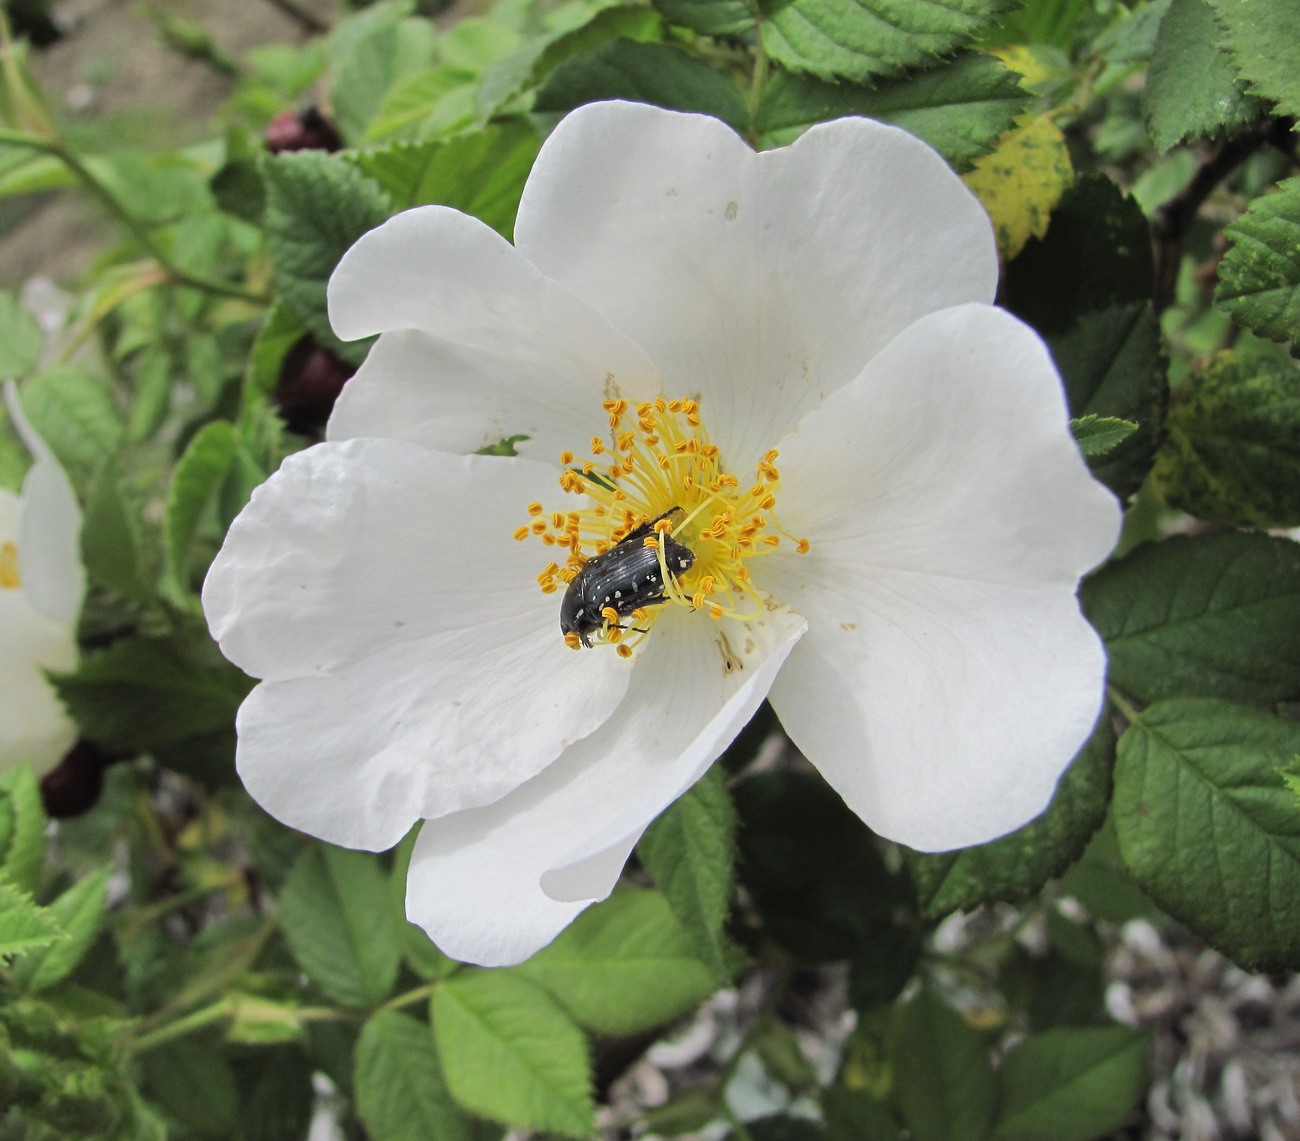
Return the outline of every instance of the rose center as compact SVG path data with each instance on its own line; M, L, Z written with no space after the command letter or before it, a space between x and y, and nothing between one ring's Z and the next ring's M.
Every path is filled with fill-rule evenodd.
M577 461L572 452L562 452L560 486L567 492L584 495L592 505L580 510L547 514L540 502L529 505L530 522L514 532L519 541L535 535L558 553L537 578L543 593L565 590L560 619L565 641L574 649L593 644L614 645L622 656L630 656L668 604L715 619L759 617L768 600L751 582L751 560L773 553L786 540L801 554L808 550L808 540L793 538L779 526L775 512L780 483L775 449L758 461L752 482L727 472L718 448L711 443L695 399L658 400L631 408L622 399L604 402L610 433L590 440L590 459Z

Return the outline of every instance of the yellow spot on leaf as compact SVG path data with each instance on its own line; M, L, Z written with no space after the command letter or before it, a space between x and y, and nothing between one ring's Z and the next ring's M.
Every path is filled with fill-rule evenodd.
M1063 135L1049 116L1030 114L1018 118L1014 127L1004 134L993 152L975 161L974 168L963 178L968 187L980 200L994 224L1000 257L1005 261L1014 258L1031 236L1041 237L1046 233L1051 212L1075 177Z

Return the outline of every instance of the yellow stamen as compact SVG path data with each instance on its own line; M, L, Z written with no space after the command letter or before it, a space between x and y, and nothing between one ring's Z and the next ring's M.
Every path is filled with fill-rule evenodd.
M21 578L19 568L18 548L13 541L5 541L0 547L0 589L19 589L21 585Z

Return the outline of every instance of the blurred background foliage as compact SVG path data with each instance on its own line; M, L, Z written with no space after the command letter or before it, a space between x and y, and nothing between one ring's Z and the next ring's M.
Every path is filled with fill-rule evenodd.
M0 778L0 1138L487 1139L513 1128L575 1138L594 1134L960 1141L1154 1136L1149 1035L1106 987L1122 925L1215 947L1246 971L1284 973L1300 963L1300 725L1300 547L1280 532L1300 526L1300 202L1295 125L1300 109L1300 11L1291 0L526 0L459 6L396 0L347 7L293 0L234 6L3 3L0 18L0 375L19 380L26 410L80 493L90 590L79 628L80 665L52 679L83 739L42 782L20 767ZM450 961L401 912L407 843L379 857L312 842L271 820L244 795L233 772L234 713L252 682L223 660L207 633L196 594L227 525L283 456L318 439L334 398L368 347L338 342L325 318L325 280L356 237L401 208L443 202L510 234L523 182L547 130L575 105L611 97L716 115L761 149L786 143L816 121L860 113L904 126L940 151L990 210L1005 267L999 300L1044 335L1065 378L1081 448L1129 510L1120 556L1085 583L1082 603L1111 651L1111 702L1044 817L995 844L929 857L878 841L794 753L766 708L705 780L649 830L619 890L526 964L492 972ZM0 423L0 485L17 489L30 459L13 431ZM88 42L70 70L58 52Z

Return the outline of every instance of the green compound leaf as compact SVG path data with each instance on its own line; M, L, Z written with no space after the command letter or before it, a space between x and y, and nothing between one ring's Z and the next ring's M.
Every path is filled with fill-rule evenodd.
M1275 360L1225 351L1179 386L1166 423L1167 437L1158 454L1153 475L1156 490L1167 503L1199 517L1244 526L1275 528L1300 526L1300 369L1289 359Z
M390 200L378 184L345 159L318 151L307 151L280 155L263 163L263 172L267 187L266 233L280 298L319 342L354 364L364 358L367 342L344 344L332 333L326 309L326 282L345 251L363 234L383 222L393 212Z
M723 933L734 882L736 818L721 769L715 768L665 811L644 834L636 849L642 863L665 895L670 910L685 931L697 955L708 965L715 979L721 984L731 977L726 958L727 942Z
M1224 231L1232 244L1220 265L1216 298L1239 322L1261 335L1277 341L1300 340L1300 177L1283 181L1273 192L1255 200L1241 217Z
M1011 310L1045 336L1073 329L1081 315L1149 300L1153 289L1154 271L1149 224L1138 204L1105 175L1089 172L1068 189L1053 210L1048 230L1042 239L1032 238L1006 269L999 287L998 303Z
M1253 93L1275 104L1280 113L1293 116L1300 115L1300 72L1297 68L1297 46L1300 42L1300 7L1291 0L1209 0L1219 23L1225 32L1223 43L1237 68Z
M103 379L88 370L75 366L56 366L34 377L22 387L22 403L32 425L54 452L64 467L74 471L93 472L111 457L122 439L123 429L116 407Z
M40 947L47 946L63 938L65 933L49 909L38 906L28 894L0 878L0 964L15 955Z
M651 0L653 7L671 22L709 36L735 35L748 30L755 25L754 5L750 0Z
M1089 458L1107 455L1138 429L1138 425L1131 421L1114 417L1103 417L1092 414L1071 420L1071 431L1084 456Z
M1278 771L1300 751L1300 725L1257 709L1217 700L1191 699L1157 703L1141 713L1120 739L1113 813L1121 854L1134 878L1158 905L1248 970L1289 971L1300 965L1300 814Z
M583 1035L545 990L513 971L464 970L438 985L431 1002L434 1037L447 1083L457 1101L471 1111L512 1126L550 1131L577 1138L590 1137L595 1126L587 1048Z
M189 570L194 540L205 517L216 501L238 454L239 442L234 428L227 421L217 420L207 424L195 434L177 464L168 490L163 524L165 561L168 591L175 599L183 599L190 589Z
M1177 537L1144 545L1085 580L1080 594L1085 613L1107 643L1111 683L1143 704L1181 696L1218 697L1263 704L1300 697L1300 543L1256 534L1224 532L1190 537Z
M1035 820L1003 838L952 853L929 854L903 849L923 914L932 920L991 901L1022 899L1038 891L1051 878L1058 875L1082 854L1089 840L1105 818L1116 742L1108 711L1104 711L1090 737L1066 771L1048 809Z
M653 891L624 890L584 912L554 942L512 971L545 988L581 1025L599 1033L629 1036L661 1025L693 1009L719 986L714 975L696 954L691 941L674 918L662 894Z
M429 204L447 205L479 218L509 239L512 235L514 220L525 181L540 147L540 138L528 123L515 122L487 127L481 131L440 142L402 144L354 153L348 157L387 192L398 208Z
M891 76L967 45L1013 4L1011 0L791 0L777 4L762 26L762 45L771 58L789 70L810 73L824 80L846 79L858 83Z
M13 973L15 982L22 988L32 991L43 989L62 981L78 966L99 933L104 916L109 869L105 868L80 880L57 897L47 908L49 915L68 936L43 948L34 949L17 961Z
M319 843L305 849L288 876L279 900L279 922L295 958L307 974L335 1001L351 1006L375 1005L388 996L396 978L400 957L395 926L388 910L388 892L384 874L374 856Z
M982 1037L960 1015L929 990L923 990L916 998L898 1011L894 1087L894 1097L914 1141L984 1141L992 1119L996 1092L994 1077Z
M1145 106L1151 137L1162 154L1183 140L1225 133L1250 121L1262 110L1257 101L1241 91L1234 66L1217 42L1221 36L1208 0L1174 0L1160 25L1145 86Z
M877 838L830 787L817 776L804 772L766 771L744 780L735 790L735 801L741 823L739 875L763 921L765 934L799 956L814 961L847 959L894 927L901 915L915 910L906 877L891 870L884 861Z
M1103 456L1089 458L1092 473L1123 499L1137 491L1153 462L1168 392L1165 359L1161 353L1159 327L1148 303L1137 303L1085 314L1072 329L1047 337L1052 354L1064 380L1072 416L1078 418L1090 416L1113 417L1137 423L1138 429Z
M910 75L873 87L829 83L810 77L777 70L764 90L755 119L764 147L783 145L815 123L853 114L866 116L899 126L933 146L958 172L969 169L974 159L989 152L1029 100L1020 85L1019 76L993 57L969 53L937 69Z
M1120 1026L1052 1029L1026 1038L1009 1052L998 1071L999 1113L992 1135L995 1141L1091 1141L1119 1129L1146 1090L1149 1034Z
M145 1052L141 1058L143 1084L147 1095L179 1123L197 1131L199 1136L211 1138L234 1136L239 1119L240 1097L234 1073L227 1058L214 1045L183 1039L164 1049Z
M46 817L37 780L30 765L22 764L0 774L0 873L14 886L30 893L37 890L46 851Z
M444 1079L430 1027L397 1011L384 1011L367 1021L358 1040L354 1057L355 1099L359 1116L372 1137L386 1141L474 1141L476 1134L470 1121L452 1099Z
M240 672L225 664L197 665L182 655L171 641L142 639L121 639L107 649L84 655L75 671L51 677L58 694L86 736L109 750L131 754L158 750L231 728L235 711L252 684Z
M0 291L0 377L7 379L25 376L35 368L40 358L44 339L40 325L32 314L22 306L15 295L9 291Z
M563 113L585 103L609 99L624 99L682 111L710 114L741 132L747 130L749 115L744 100L732 82L700 60L668 45L619 39L591 52L569 58L552 72L536 95L534 111Z

